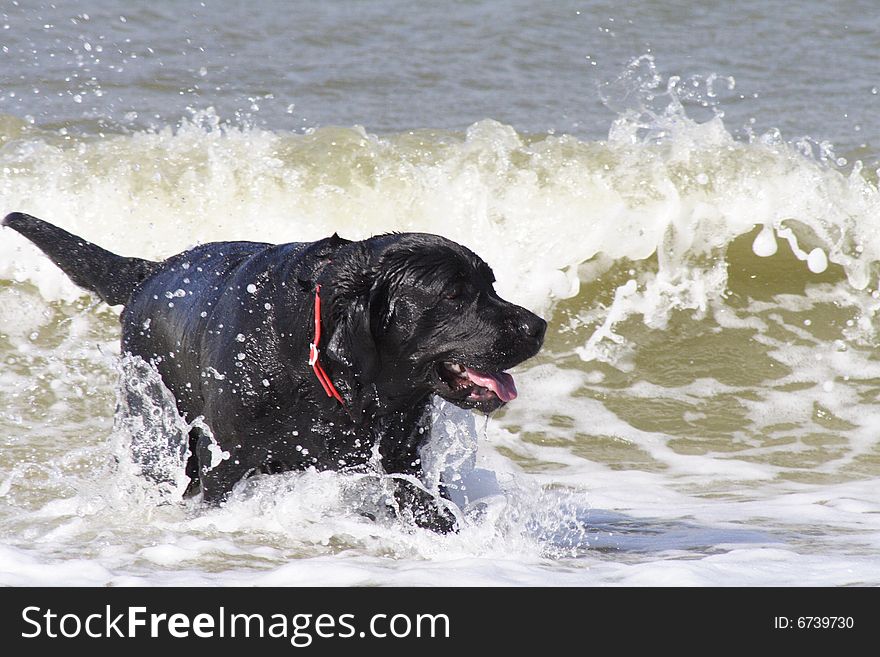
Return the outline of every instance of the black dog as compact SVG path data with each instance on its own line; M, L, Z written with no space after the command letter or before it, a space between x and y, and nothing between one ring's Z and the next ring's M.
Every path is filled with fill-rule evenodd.
M363 468L374 455L375 445L385 472L421 476L419 450L430 435L430 397L435 393L459 406L489 413L517 396L512 377L504 371L538 353L547 324L533 313L499 298L493 288L494 276L486 263L468 249L442 237L420 233L386 234L355 243L335 236L311 243L220 242L201 245L160 262L118 256L28 214L12 213L2 222L34 242L78 285L92 291L110 305L124 304L122 315L122 349L155 365L184 418L202 416L212 435L193 429L187 473L206 501L219 502L249 473L312 468L337 470ZM409 484L397 486L397 503L410 510L417 524L445 532L454 528L454 519L419 487ZM217 445L229 456L216 464Z

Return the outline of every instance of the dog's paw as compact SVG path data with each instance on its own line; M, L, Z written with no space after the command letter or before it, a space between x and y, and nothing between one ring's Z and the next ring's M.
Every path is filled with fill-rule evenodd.
M421 528L428 529L441 534L453 533L459 530L458 522L454 514L443 504L443 500L432 495L408 482L402 482L398 485L395 495L395 501L398 506L398 511L401 516Z

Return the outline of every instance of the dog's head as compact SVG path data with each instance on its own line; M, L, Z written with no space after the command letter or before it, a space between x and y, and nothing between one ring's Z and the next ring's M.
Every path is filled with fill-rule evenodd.
M331 316L334 327L326 352L348 370L354 389L372 383L381 398L411 399L414 393L432 392L461 407L491 412L517 396L513 378L506 370L539 353L547 323L526 309L501 299L493 289L494 277L488 265L470 250L450 240L430 234L410 233L379 236L353 245L357 253L341 261L326 284L335 289Z

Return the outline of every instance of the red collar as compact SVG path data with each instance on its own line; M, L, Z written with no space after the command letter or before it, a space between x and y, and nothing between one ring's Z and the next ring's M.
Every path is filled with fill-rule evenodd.
M321 335L321 314L320 285L317 285L315 292L314 313L315 321L314 340L309 346L310 348L309 363L328 397L334 397L344 408L345 406L343 399L319 361L319 347Z

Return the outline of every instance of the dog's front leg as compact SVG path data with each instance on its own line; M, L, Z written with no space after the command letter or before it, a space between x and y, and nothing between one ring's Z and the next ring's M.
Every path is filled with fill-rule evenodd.
M408 475L422 483L422 486L404 477L397 478L395 501L403 517L409 516L420 527L430 529L439 533L448 533L458 530L458 524L454 515L444 502L447 498L445 487L441 484L438 493L429 492L424 486L425 478L420 457L421 448L430 435L430 414L426 406L412 409L411 414L397 418L397 422L389 423L380 441L379 450L385 472L392 474Z
M198 463L198 475L204 502L217 505L225 500L236 484L254 469L254 464L249 460L245 460L238 450L227 452L220 447L219 443L206 434L202 433L197 441L196 450L196 455Z
M400 480L395 491L395 499L403 515L410 515L417 526L441 533L447 533L458 531L459 527L455 517L442 503L437 497L408 481Z

